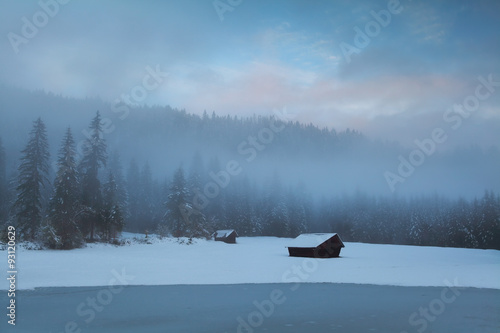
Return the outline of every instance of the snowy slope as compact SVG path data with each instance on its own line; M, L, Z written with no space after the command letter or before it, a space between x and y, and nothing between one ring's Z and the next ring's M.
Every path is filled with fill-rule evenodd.
M175 239L152 239L153 244L140 244L134 241L129 245L119 247L101 244L94 244L82 249L67 251L36 251L17 249L18 289L55 286L102 286L114 283L117 272L132 277L126 282L135 285L210 284L325 282L412 286L444 286L451 282L466 287L491 288L500 289L500 251L487 250L346 243L340 258L328 259L289 258L286 247L291 243L291 239L269 237L237 238L238 244L227 244L220 242L198 240L192 245L179 244ZM7 266L7 251L0 251L0 268L6 276ZM7 282L2 282L0 289L7 289ZM125 238L131 239L135 235L125 234Z

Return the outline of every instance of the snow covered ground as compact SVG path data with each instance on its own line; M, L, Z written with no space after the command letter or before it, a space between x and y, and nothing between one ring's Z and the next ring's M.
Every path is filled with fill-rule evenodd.
M452 283L465 287L489 288L500 289L500 251L488 250L365 244L361 243L346 243L340 258L327 259L289 258L286 246L291 243L291 239L268 237L237 238L237 244L200 240L190 245L180 244L177 239L158 239L150 236L150 244L142 244L133 237L144 239L144 235L125 234L130 244L120 247L103 244L92 244L85 248L67 251L17 249L17 289L31 289L37 287L76 286L103 286L122 283L134 285L213 284L324 282L410 286L445 286ZM7 251L0 251L0 269L7 275ZM0 283L0 290L8 289L7 282ZM120 283L116 276L126 276Z

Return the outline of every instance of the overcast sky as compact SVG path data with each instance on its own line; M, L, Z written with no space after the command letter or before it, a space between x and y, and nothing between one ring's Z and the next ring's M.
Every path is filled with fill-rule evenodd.
M397 140L405 144L428 137L434 128L441 127L448 131L451 143L464 145L476 143L486 146L500 143L500 86L481 102L479 107L454 130L442 117L449 108L475 94L481 76L493 75L493 81L500 81L500 1L433 1L401 0L399 5L391 1L261 0L220 0L216 9L212 0L124 1L73 0L55 9L53 0L31 1L0 0L0 83L31 89L40 89L74 97L97 96L114 103L123 94L139 93L148 74L147 67L168 73L159 87L149 91L140 103L167 105L200 114L204 111L245 116L255 114L272 115L273 111L286 109L290 118L338 129L355 128L374 138ZM371 11L381 14L378 24ZM370 37L356 32L368 30ZM40 25L34 32L30 24ZM147 83L151 86L156 82L148 78Z

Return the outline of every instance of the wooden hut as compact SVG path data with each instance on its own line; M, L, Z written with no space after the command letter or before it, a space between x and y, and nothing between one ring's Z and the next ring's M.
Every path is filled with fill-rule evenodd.
M341 248L345 247L339 235L335 233L328 234L302 234L295 238L288 247L289 255L296 257L327 258L339 257Z
M215 241L222 241L226 243L235 244L236 242L236 237L238 237L238 236L235 230L231 229L229 230L219 230L213 233L212 235Z

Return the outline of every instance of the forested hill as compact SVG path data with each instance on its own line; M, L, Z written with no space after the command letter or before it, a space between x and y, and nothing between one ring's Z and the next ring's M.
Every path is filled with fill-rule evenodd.
M188 168L197 152L205 164L224 165L231 160L238 161L249 178L261 181L269 178L276 172L286 184L303 183L317 195L326 195L348 193L358 190L377 195L407 194L416 195L431 193L455 197L462 196L469 198L482 195L485 189L500 191L500 177L496 177L500 166L500 155L497 143L492 143L492 148L484 150L474 146L460 147L453 151L441 152L437 143L437 152L430 155L424 154L422 161L414 159L422 165L407 165L410 161L410 155L418 146L404 148L396 143L384 143L370 140L354 129L340 132L307 124L301 124L293 121L293 117L284 110L269 110L269 115L244 118L219 115L209 110L198 115L166 107L135 107L122 104L108 104L96 99L70 99L39 92L29 92L19 89L3 87L0 91L0 108L1 112L0 133L6 150L8 174L14 172L18 163L19 153L24 146L33 121L39 117L46 123L51 153L51 163L55 162L56 151L67 127L73 130L79 154L88 131L88 123L98 109L103 117L104 136L110 153L118 151L124 164L128 164L133 157L140 165L148 162L155 178L161 179L168 178L181 165ZM278 130L272 130L273 123Z
M79 207L98 216L75 222L84 238L109 238L111 221L132 231L156 230L173 235L203 236L217 228L235 228L243 235L293 236L306 231L340 231L347 240L376 242L497 248L500 220L500 176L500 153L497 145L485 150L475 146L458 148L452 151L441 151L438 143L428 138L418 138L421 144L405 148L397 144L375 141L354 130L338 131L296 122L285 110L269 111L268 115L245 118L218 115L213 111L194 114L166 107L137 107L121 104L108 104L96 99L70 99L43 93L4 88L0 92L0 134L2 151L0 165L1 223L19 218L14 209L22 177L18 172L23 150L33 138L33 121L41 118L37 128L46 128L50 153L48 178L57 190L58 152L63 141L70 144L67 128L71 127L76 147L76 160L79 165ZM98 137L105 151L101 164L89 165L87 152L95 147L96 119L100 125ZM52 186L46 186L40 199L40 219L46 221L46 213L55 194ZM102 197L108 208L93 206L99 202ZM85 196L87 190L93 193L92 200ZM180 206L187 210L178 212Z

